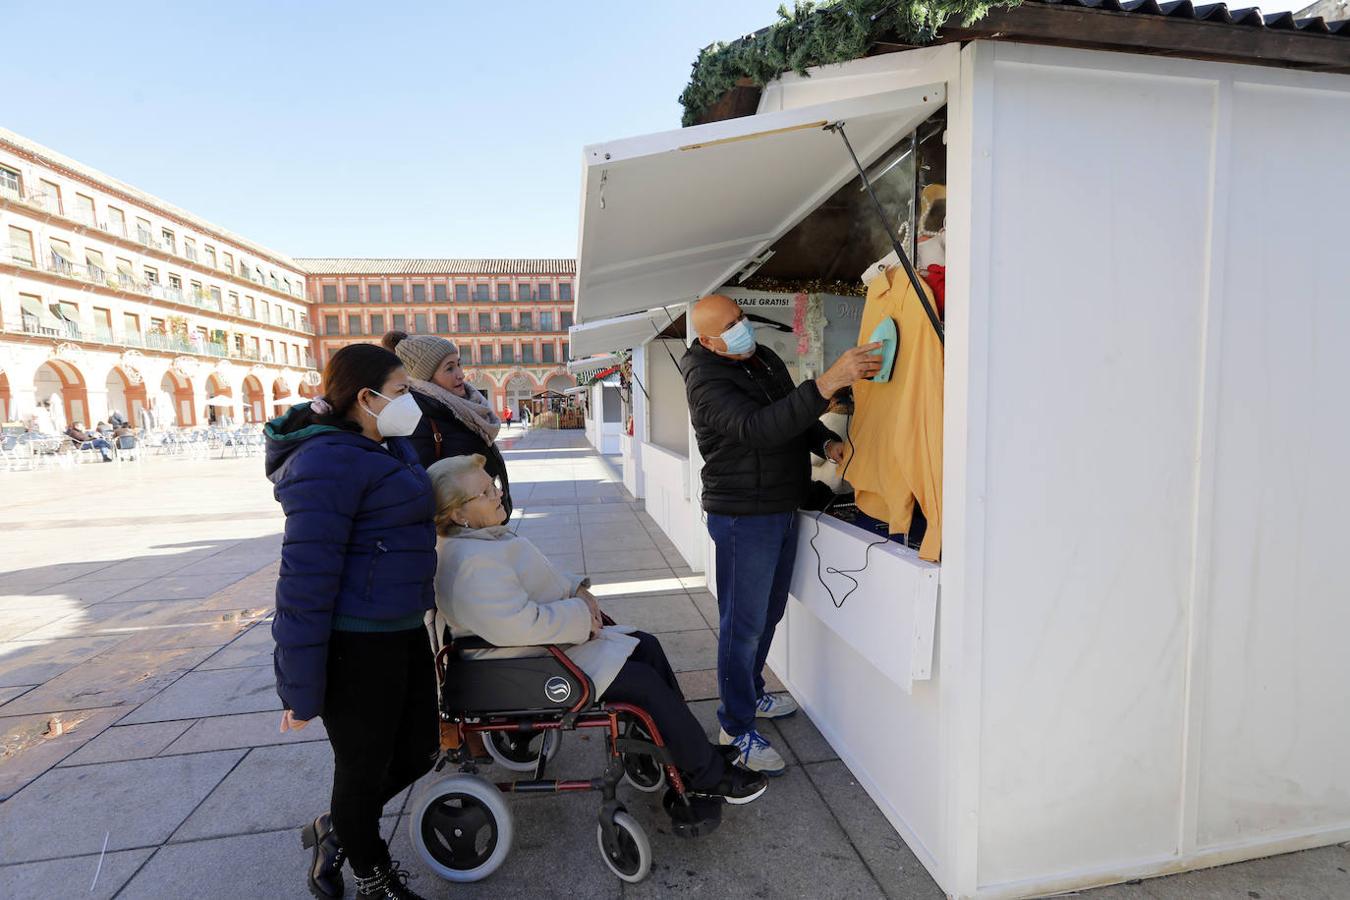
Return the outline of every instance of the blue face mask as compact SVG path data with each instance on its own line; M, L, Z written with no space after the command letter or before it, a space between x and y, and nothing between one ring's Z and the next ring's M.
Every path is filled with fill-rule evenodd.
M720 335L726 346L726 353L733 355L745 355L753 352L756 347L756 341L749 320L743 319Z

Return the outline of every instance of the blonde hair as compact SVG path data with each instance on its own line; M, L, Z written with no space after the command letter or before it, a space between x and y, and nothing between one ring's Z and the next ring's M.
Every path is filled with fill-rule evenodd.
M468 476L475 471L485 471L485 456L474 455L447 457L432 464L427 470L432 483L436 505L435 524L438 534L445 536L453 530L462 526L453 520L452 514L475 497L465 485Z

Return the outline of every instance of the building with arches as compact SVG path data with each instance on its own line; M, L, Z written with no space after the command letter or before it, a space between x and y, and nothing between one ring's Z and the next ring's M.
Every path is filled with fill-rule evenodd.
M44 409L57 425L97 422L116 410L134 424L204 425L215 413L239 422L262 419L275 408L275 396L300 396L302 382L313 369L311 317L303 269L287 256L241 237L122 182L9 131L0 129L0 420L20 420ZM212 395L233 398L229 407L208 406Z
M560 390L576 384L564 367L569 356L568 331L572 324L575 259L367 259L305 258L295 260L308 274L306 282L314 312L316 355L321 365L339 348L351 343L377 342L387 330L443 336L458 343L469 382L488 395L497 409L509 403L518 413L519 402L547 389Z

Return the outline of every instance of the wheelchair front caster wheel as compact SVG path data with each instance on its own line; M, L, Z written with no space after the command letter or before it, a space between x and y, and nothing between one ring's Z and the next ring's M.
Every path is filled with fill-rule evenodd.
M597 836L601 855L609 869L624 882L638 883L648 876L652 863L652 853L650 843L643 829L631 815L621 810L614 813L614 842L612 846L607 842L604 827L597 823Z
M627 752L621 754L624 771L624 781L637 790L646 793L653 793L662 789L666 783L666 774L665 767L653 757L643 754ZM624 731L624 736L651 743L652 738L641 724L635 720L630 720Z
M423 862L439 876L453 882L475 882L487 877L503 864L510 851L513 838L513 825L510 811L496 786L480 777L461 773L447 776L432 783L419 796L409 817L409 831L412 844Z
M485 745L488 753L497 764L510 771L519 772L534 772L540 755L544 753L546 761L551 760L557 753L561 740L561 734L555 730L528 733L493 731L486 733Z

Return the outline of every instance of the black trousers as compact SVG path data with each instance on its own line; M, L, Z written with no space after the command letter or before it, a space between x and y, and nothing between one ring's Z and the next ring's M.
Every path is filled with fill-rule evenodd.
M386 803L430 770L439 747L439 728L433 653L425 627L410 630L372 633L335 631L330 635L325 702L322 716L336 760L330 810L334 829L357 875L369 875L374 867L389 864L389 851L379 832L381 814Z
M726 760L708 740L702 726L687 706L675 675L657 638L644 632L634 632L640 643L602 696L604 700L629 703L642 707L652 716L677 767L686 774L690 787L697 790L712 789L725 776Z

